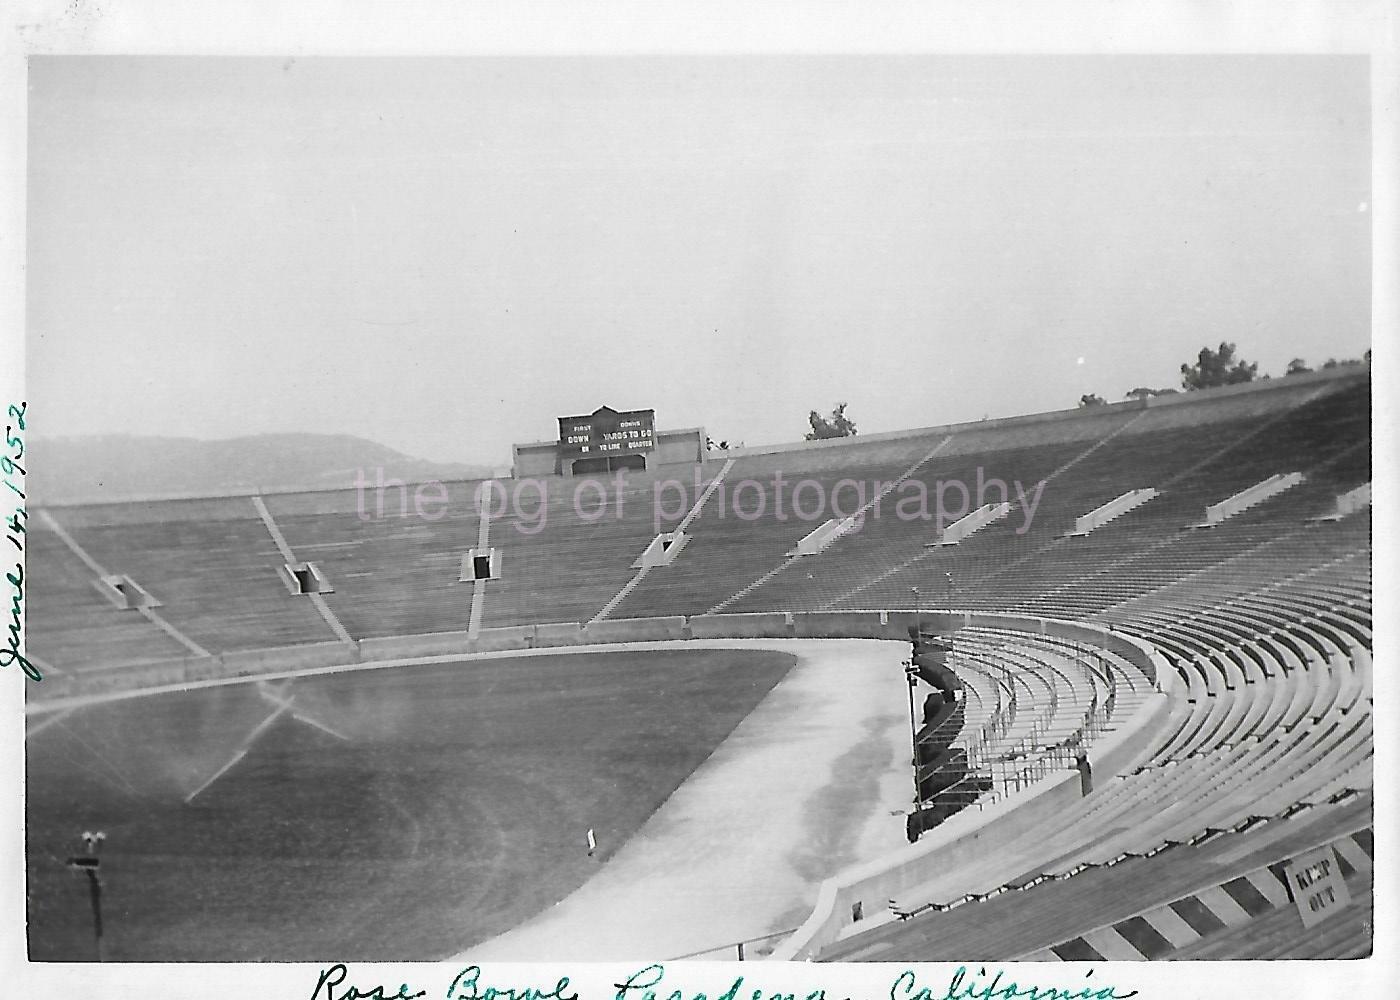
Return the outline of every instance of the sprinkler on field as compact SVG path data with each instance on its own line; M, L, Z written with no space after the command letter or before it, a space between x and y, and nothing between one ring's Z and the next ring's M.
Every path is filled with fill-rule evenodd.
M67 865L75 871L85 872L88 878L94 925L96 956L98 961L104 961L103 930L101 907L101 891L102 885L99 873L100 860L97 856L106 833L99 831L95 832L84 831L80 836L84 842L86 850L84 854L67 858Z

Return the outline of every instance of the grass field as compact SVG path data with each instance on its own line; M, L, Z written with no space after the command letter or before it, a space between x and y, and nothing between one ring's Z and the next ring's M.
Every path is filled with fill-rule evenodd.
M131 961L438 960L510 928L576 889L625 842L791 668L795 658L779 652L725 649L592 653L470 661L449 665L354 672L155 696L78 709L27 741L27 832L29 951L34 960L82 961L94 957L86 879L66 869L64 858L81 850L80 831L101 829L107 958ZM588 858L583 835L594 828L600 851Z

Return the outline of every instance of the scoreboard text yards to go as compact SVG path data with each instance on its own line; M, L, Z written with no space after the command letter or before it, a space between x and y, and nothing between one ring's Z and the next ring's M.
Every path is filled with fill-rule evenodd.
M559 447L561 454L574 456L603 453L624 453L646 451L654 448L654 410L618 411L604 405L590 415L559 418Z

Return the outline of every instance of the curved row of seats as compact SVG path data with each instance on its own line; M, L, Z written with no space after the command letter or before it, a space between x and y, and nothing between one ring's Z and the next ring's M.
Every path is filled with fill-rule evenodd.
M1137 633L1155 644L1186 683L1158 742L1133 773L1104 783L1076 806L1002 848L994 858L946 874L901 896L901 910L977 903L1005 891L1161 853L1172 846L1207 839L1232 830L1248 830L1304 809L1321 809L1372 784L1373 720L1370 710L1368 560L1352 553L1286 579L1260 583L1215 602L1195 605L1177 598L1159 609L1137 601L1132 613L1111 617L1113 628Z
M1147 694L1146 680L1131 665L1112 655L1092 654L1082 647L1048 636L1030 637L1004 629L977 627L957 631L948 664L963 683L965 695L957 733L951 747L971 773L992 777L990 789L975 781L972 803L983 807L1044 777L1052 769L1073 760L1073 750L1089 744L1128 717Z

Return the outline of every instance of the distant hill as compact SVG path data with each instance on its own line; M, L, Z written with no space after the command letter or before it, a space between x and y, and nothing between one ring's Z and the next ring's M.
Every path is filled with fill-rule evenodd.
M270 434L212 441L173 437L120 435L38 439L31 442L27 482L30 501L37 505L252 493L270 491L352 488L359 469L373 483L382 468L384 477L414 482L487 478L495 471L489 466L433 462L408 456L371 441L348 435Z

